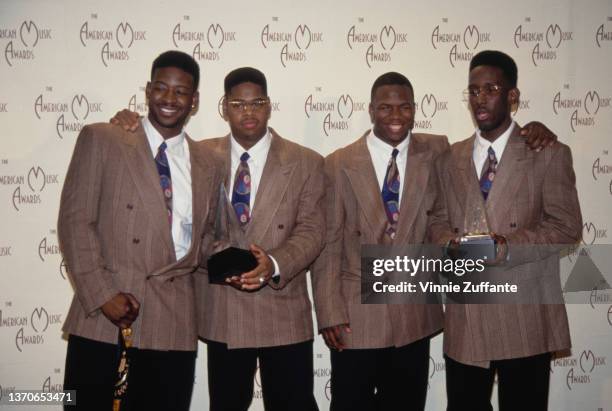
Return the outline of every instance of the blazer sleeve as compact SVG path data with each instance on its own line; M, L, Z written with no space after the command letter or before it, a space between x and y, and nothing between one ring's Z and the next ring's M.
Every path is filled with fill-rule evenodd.
M338 155L332 155L325 159L325 191L326 227L326 244L321 254L312 267L312 280L314 303L318 326L318 330L338 325L349 323L349 319L346 302L343 294L341 272L343 241L343 229L345 222L345 211L343 206L339 175Z
M103 165L105 161L105 151L100 136L96 137L94 129L87 126L80 131L62 190L58 223L58 235L61 249L74 284L76 296L87 313L91 315L120 291L114 282L112 273L105 268L98 231L98 212L100 205L103 176Z
M582 217L575 184L576 180L572 164L572 155L568 146L561 144L556 144L556 150L549 149L542 154L550 158L544 178L542 196L542 218L533 227L525 227L506 235L509 246L509 258L506 266L511 267L531 261L542 259L560 251L562 244L574 244L581 240L582 226Z
M279 282L271 281L267 284L276 289L282 289L297 275L307 268L319 254L323 247L323 240L325 228L325 221L323 207L324 188L323 165L323 158L318 155L312 156L305 160L310 168L300 194L295 221L290 236L278 247L268 252L277 262L281 272Z

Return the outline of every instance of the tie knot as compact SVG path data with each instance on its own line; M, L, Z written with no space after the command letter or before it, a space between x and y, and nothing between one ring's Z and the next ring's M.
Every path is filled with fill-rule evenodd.
M167 149L167 145L165 141L164 142L163 141L159 147L158 152L163 152Z
M492 146L489 146L488 150L488 154L490 159L495 159L496 157L495 152Z
M396 148L394 148L391 155L393 159L394 157L394 160L397 156L399 152L400 151Z
M244 152L240 157L240 161L242 162L246 162L250 157L250 155L246 152Z

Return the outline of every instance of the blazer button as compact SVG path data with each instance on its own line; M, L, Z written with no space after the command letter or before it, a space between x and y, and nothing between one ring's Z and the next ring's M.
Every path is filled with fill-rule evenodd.
M131 210L135 207L131 204L127 204L126 207L128 210Z
M140 240L139 238L134 238L133 241L134 244L139 244Z
M284 225L283 224L279 224L278 227L278 229L282 230L283 228L284 230Z
M511 224L510 222L510 227L513 228L514 228L518 225L514 222L512 222Z

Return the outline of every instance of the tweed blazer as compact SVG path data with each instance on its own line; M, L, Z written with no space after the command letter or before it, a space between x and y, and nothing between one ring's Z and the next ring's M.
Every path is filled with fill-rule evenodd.
M361 304L361 245L384 244L387 219L381 195L381 191L366 142L368 131L359 140L331 154L325 159L327 238L326 247L313 267L313 291L319 331L327 327L348 323L352 332L343 334L342 338L347 348L356 349L402 346L433 334L441 329L443 320L441 306L436 304ZM417 244L426 241L430 211L436 196L436 186L430 176L436 156L448 148L447 137L415 133L410 138L402 195L402 202L394 244Z
M225 343L231 348L252 348L278 346L299 343L313 338L312 307L308 294L306 272L322 248L325 227L323 205L323 158L316 152L284 139L271 129L272 140L257 193L257 198L248 227L244 231L238 221L228 197L231 168L230 151L230 136L201 141L207 148L217 153L225 171L227 185L220 201L229 232L229 240L232 245L245 249L256 243L273 256L279 265L280 279L278 283L271 281L259 290L252 292L238 290L228 285L210 285L204 269L203 275L198 276L199 332L202 339Z
M438 158L436 168L443 207L437 208L443 212L433 216L432 231L433 240L440 243L469 231L469 227L474 226L475 210L484 210L488 231L506 236L509 244L509 260L501 266L490 269L489 274L521 279L522 286L528 285L534 304L447 304L445 316L444 353L454 359L467 364L488 367L489 361L524 357L569 348L571 344L566 312L564 304L537 304L538 301L562 301L559 273L559 249L548 245L576 243L581 238L582 224L570 149L566 145L558 143L539 152L529 151L519 133L519 127L515 127L498 165L492 187L486 203L483 199L472 157L475 135L452 145L451 150Z
M63 328L65 332L103 342L117 343L118 329L102 314L100 307L120 291L133 294L140 303L139 316L132 325L134 346L139 348L161 350L196 350L197 336L193 272L200 262L202 243L211 241L212 236L218 188L222 181L222 175L211 154L204 145L197 144L188 137L192 179L192 206L193 220L191 248L183 258L176 260L167 212L154 160L145 134L141 127L136 133L125 132L120 127L107 124L86 125L78 137L62 191L58 227L58 235L75 294Z

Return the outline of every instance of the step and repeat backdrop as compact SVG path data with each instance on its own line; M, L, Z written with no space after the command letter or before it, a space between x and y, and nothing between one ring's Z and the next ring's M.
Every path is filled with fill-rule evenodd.
M219 112L225 73L240 66L254 66L267 74L273 111L270 124L282 135L325 155L356 140L370 125L367 111L371 84L382 72L400 71L414 84L417 107L416 131L446 134L452 143L468 137L475 129L461 92L466 88L469 61L479 50L499 49L513 56L518 63L521 102L514 115L520 124L539 119L571 147L584 220L583 243L588 246L610 244L612 185L612 81L612 3L608 0L581 2L568 0L466 1L309 1L225 2L188 0L171 2L134 0L130 2L2 0L0 4L0 241L0 395L23 389L53 391L62 390L66 341L60 331L73 293L58 245L56 225L60 192L76 137L84 124L107 120L123 107L146 115L145 87L153 58L165 50L178 49L193 55L201 66L201 108L188 124L188 131L196 140L222 135L229 131ZM612 292L603 290L584 293L581 304L568 305L573 343L571 355L553 361L550 409L570 411L612 410ZM444 366L439 335L432 343L428 411L445 410ZM327 409L330 397L329 352L319 337L315 343L315 389L320 408ZM200 345L192 410L207 409L208 401L204 345ZM589 257L579 268L594 272L612 284L611 268ZM576 276L576 260L588 256L588 250L565 259L564 266ZM263 410L258 376L252 410Z

